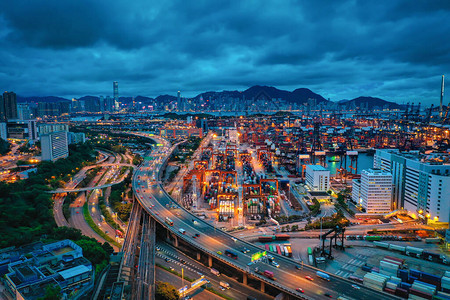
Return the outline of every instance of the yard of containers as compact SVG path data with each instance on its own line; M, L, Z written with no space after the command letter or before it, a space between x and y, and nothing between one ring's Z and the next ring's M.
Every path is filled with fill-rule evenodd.
M363 266L360 271L348 278L357 281L362 282L364 286L370 287L381 291L382 290L397 296L409 299L450 299L450 274L449 267L430 262L425 262L415 258L408 259L408 264L405 264L406 260L397 256L392 254L383 256L382 260L378 257L373 257ZM429 272L418 270L415 268L425 269ZM374 260L376 262L371 264Z

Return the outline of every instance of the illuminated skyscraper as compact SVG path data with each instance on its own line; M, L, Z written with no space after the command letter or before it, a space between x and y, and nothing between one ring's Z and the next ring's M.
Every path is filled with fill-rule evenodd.
M114 106L116 110L119 110L119 98L118 83L119 82L115 81L113 83L113 92L114 102Z

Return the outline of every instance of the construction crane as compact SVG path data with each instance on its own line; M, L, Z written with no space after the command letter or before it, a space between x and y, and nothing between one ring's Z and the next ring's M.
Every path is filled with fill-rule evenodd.
M320 240L322 241L321 254L322 255L327 255L331 260L332 256L332 252L333 240L334 238L334 247L336 248L340 248L341 250L345 250L344 244L345 234L345 227L341 227L337 225L336 227L331 229L327 233L320 235ZM325 250L325 242L328 236L333 233L335 234L331 236L330 237L330 241L329 252L328 254ZM338 239L339 241L340 239L341 243L339 246L337 243Z
M430 122L432 112L434 105L435 104L432 104L429 110L425 121L425 122L427 126Z
M410 103L408 102L405 109L404 116L403 116L405 120L408 120L408 116L409 108Z

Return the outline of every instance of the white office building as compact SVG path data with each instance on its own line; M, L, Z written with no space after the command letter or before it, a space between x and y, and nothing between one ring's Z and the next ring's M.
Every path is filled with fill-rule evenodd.
M330 186L330 171L323 167L324 166L316 165L306 165L306 183L311 190L314 191L328 191Z
M431 220L448 223L450 219L450 155L445 153L439 153L421 154L417 151L404 152L394 149L387 150L377 150L374 159L374 167L390 172L393 177L393 209L403 208L420 216L425 217Z
M68 157L69 153L68 148L68 142L67 131L57 131L46 134L40 135L41 143L42 157L42 161L48 160L53 161L58 160L56 159L64 158Z
M69 144L75 144L84 143L86 140L85 133L81 133L81 132L78 133L68 132L68 139Z
M392 174L388 172L377 169L369 169L361 171L361 180L353 180L352 200L362 206L368 214L385 214L391 212L392 196Z

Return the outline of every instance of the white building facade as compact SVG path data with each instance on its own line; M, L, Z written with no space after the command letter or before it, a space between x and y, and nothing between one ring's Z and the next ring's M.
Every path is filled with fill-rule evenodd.
M58 131L45 134L41 135L40 138L41 142L42 158L43 161L47 160L54 161L61 158L65 158L69 156L68 146L68 142L67 131Z
M361 171L361 177L359 189L359 197L358 202L366 211L366 213L373 214L385 214L391 212L392 196L392 174L386 171L382 171L381 169L369 169Z
M431 220L448 223L450 220L450 154L441 153L422 154L412 151L402 153L394 149L388 150L377 150L374 159L374 166L382 169L391 173L393 177L393 209L403 208L409 211Z
M306 168L306 183L311 190L314 191L328 191L330 187L330 171L323 167L324 166L316 165L307 165Z

